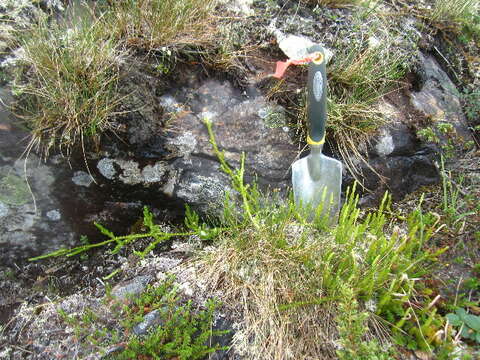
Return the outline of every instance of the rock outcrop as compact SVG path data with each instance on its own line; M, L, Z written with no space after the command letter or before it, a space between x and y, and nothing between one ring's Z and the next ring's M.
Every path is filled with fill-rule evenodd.
M395 200L400 200L407 194L412 192L423 186L431 185L437 183L440 179L438 164L444 146L453 135L455 139L455 146L454 150L461 151L466 143L472 139L460 102L455 86L433 57L420 54L421 64L418 76L421 89L399 92L387 96L379 106L387 121L385 125L380 128L377 135L371 139L370 146L368 150L368 164L362 165L363 184L367 189L374 190L362 198L362 203L366 205L374 205L387 189ZM427 127L431 128L438 138L437 142L430 142L418 136L418 131ZM450 124L453 128L449 135L438 130L438 124Z
M247 177L250 181L255 178L261 187L273 189L286 189L289 185L291 164L297 155L297 148L293 143L283 107L270 103L254 89L248 93L235 89L231 82L208 79L199 82L192 86L187 86L165 93L157 98L159 111L163 116L145 110L139 119L135 114L134 121L127 121L127 139L135 154L131 157L122 157L120 151L112 150L108 157L103 157L97 162L97 167L104 180L116 181L125 185L143 184L152 190L173 198L178 198L188 203L202 213L216 212L221 209L226 192L232 192L229 178L221 171L219 162L213 150L204 120L208 118L213 124L213 129L219 148L225 151L225 158L234 167L240 167L241 154L245 153L245 165Z

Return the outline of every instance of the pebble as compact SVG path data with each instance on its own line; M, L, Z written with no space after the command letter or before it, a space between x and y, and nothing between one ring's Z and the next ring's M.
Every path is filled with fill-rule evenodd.
M145 315L143 321L133 327L133 330L134 334L138 336L146 334L151 327L155 326L159 326L163 325L164 321L161 316L162 311L158 309L152 311Z
M116 285L112 290L111 294L119 300L126 300L130 296L140 294L146 288L147 284L153 280L153 277L146 275L148 276L139 276L125 283Z

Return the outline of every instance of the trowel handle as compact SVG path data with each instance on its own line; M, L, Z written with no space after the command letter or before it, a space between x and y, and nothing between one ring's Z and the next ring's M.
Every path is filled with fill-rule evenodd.
M307 142L311 145L322 145L325 140L325 127L327 115L327 89L326 66L326 62L325 53L322 47L318 45L314 45L309 50L309 54L316 53L318 56L309 64L307 88L308 97L307 104L307 110L309 125L309 132Z

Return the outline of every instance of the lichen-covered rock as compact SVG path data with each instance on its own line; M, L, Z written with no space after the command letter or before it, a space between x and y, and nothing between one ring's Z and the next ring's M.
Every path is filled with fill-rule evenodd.
M217 314L213 327L213 331L225 331L225 333L221 335L217 335L212 337L210 341L213 343L217 343L220 347L226 347L228 350L220 350L210 355L209 360L224 360L230 358L228 349L231 347L234 335L233 322L225 316L221 314Z
M382 198L384 191L389 191L392 195L394 200L400 200L407 194L412 192L423 186L433 185L440 180L440 173L438 167L438 162L446 144L452 144L453 150L449 156L455 156L455 151L461 152L468 141L473 140L463 113L458 94L455 86L433 57L420 54L421 66L418 74L421 85L419 89L408 91L399 91L389 95L379 104L379 109L384 116L386 122L370 140L370 145L366 146L363 152L369 163L360 164L362 185L369 190L361 200L361 204L368 205L375 205ZM430 128L437 138L435 142L430 142L418 135L420 130ZM446 124L452 127L452 132L443 132L439 130L439 124ZM348 179L346 184L351 184L354 179Z
M88 188L94 181L93 177L89 174L83 171L76 171L73 177L72 178L72 182L77 185L79 186L83 186Z
M133 160L102 158L97 164L97 168L104 177L110 180L116 179L127 185L157 183L161 182L166 171L166 164L162 162L157 162L151 165L146 165L140 170L139 163Z
M423 85L419 91L410 93L411 99L411 103L415 109L421 112L434 123L447 123L453 125L457 134L466 141L471 140L472 136L469 130L459 97L459 93L455 85L433 57L421 54L421 73L423 77ZM441 133L437 134L442 137Z
M293 145L283 108L275 104L271 104L262 96L252 89L251 94L242 93L229 82L210 79L193 81L189 85L163 94L157 100L162 108L164 128L158 126L158 116L144 111L142 120L137 113L133 119L128 119L128 134L137 133L136 138L127 134L131 146L135 151L135 157L120 157L113 151L110 157L100 159L96 165L103 178L127 185L156 185L155 189L164 195L179 199L190 204L198 211L205 213L218 213L221 209L226 193L233 192L230 186L230 179L221 171L219 162L213 150L204 121L206 118L212 122L216 140L220 149L225 151L225 158L234 167L239 167L242 151L246 157L245 166L247 173L247 180L256 178L261 186L277 189L285 189L290 183L289 167L297 155L297 148Z
M411 118L407 117L405 111L401 112L403 108L384 101L381 106L383 114L387 117L388 123L380 128L377 135L372 138L367 157L369 163L361 165L363 186L370 191L361 200L361 204L372 206L378 202L386 191L392 194L394 200L400 200L407 194L416 190L422 186L432 185L439 181L439 173L436 163L439 157L438 148L433 145L424 143L417 137Z
M14 161L14 157L5 165L0 167L0 246L7 246L9 250L3 253L1 259L2 263L9 263L23 259L27 256L35 256L47 251L52 251L61 246L72 245L75 237L68 223L61 221L61 213L58 209L59 205L53 194L53 184L55 179L52 168L42 163L35 155L31 154L26 164L21 160ZM0 143L5 134L0 133ZM42 238L48 233L48 240ZM0 149L4 149L1 144Z
M19 300L2 291L18 293L17 285L13 281L6 285L0 280L0 311L5 304L18 303L18 307L8 326L8 332L0 332L0 358L19 360L48 360L56 358L99 360L124 350L132 336L143 336L168 321L172 311L183 304L188 300L192 305L191 310L195 312L202 309L206 300L213 297L205 287L199 287L200 280L196 271L190 271L192 264L175 259L175 253L157 257L151 254L137 263L125 262L122 266L122 271L119 276L123 279L130 279L119 282L107 296L104 283L97 280L85 284L71 295L50 299L46 297L40 304ZM151 283L152 287L163 286L172 273L179 273L175 278L175 286L181 299L175 306L167 301L143 315L144 308L136 308L129 304L135 315L129 316L119 305L125 304L126 297L131 296L138 299L145 292L147 283ZM234 322L218 308L214 316L213 330L230 330L234 328ZM221 335L217 335L206 341L206 345L218 343L222 346L231 346L233 331ZM233 359L230 355L233 351L220 351L217 355L212 354L212 359ZM125 331L125 321L136 321L141 313L143 319L132 327L132 331ZM194 289L190 296L181 290L187 286ZM158 304L162 300L157 298L154 302ZM92 270L87 267L85 273Z
M56 303L52 302L47 302L38 307L33 307L24 302L18 310L15 320L11 325L10 336L17 336L20 342L30 350L26 352L14 347L6 346L5 351L10 359L31 359L48 360L61 357L67 358L100 359L100 355L96 356L92 349L86 349L75 335L75 323L66 321L66 317L82 316L89 310L95 311L96 317L106 319L108 315L108 309L99 299L83 293L79 293L68 297ZM104 326L100 322L97 327Z
M226 8L231 11L232 11L241 15L249 16L254 15L254 9L252 8L253 2L253 0L222 0L221 3L225 4Z
M8 166L0 168L0 200L7 204L20 206L26 203L31 199L31 195L29 191L28 185L25 180L25 179L11 172L13 170Z

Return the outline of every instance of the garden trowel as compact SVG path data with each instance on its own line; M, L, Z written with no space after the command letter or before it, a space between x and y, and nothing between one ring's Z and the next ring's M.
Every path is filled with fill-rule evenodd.
M328 214L330 219L334 219L338 213L340 204L342 173L342 166L341 162L322 154L322 149L325 142L325 127L327 116L327 108L326 99L327 87L325 54L323 49L319 44L308 48L312 58L309 64L307 89L308 95L307 111L309 127L307 139L311 151L308 156L294 162L292 166L292 179L295 203L299 206L314 212L320 211L324 215Z

